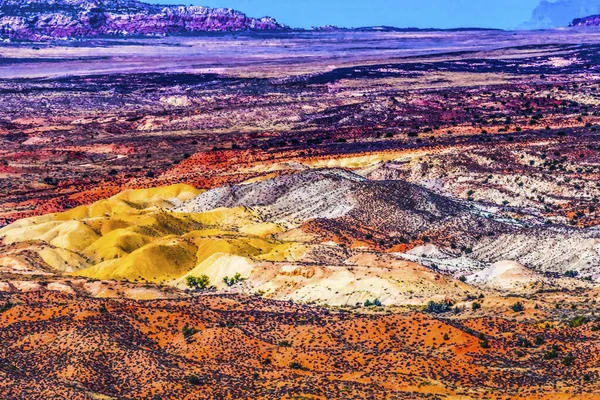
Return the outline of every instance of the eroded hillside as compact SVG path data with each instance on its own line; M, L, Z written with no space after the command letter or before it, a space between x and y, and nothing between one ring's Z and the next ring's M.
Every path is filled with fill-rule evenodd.
M574 30L539 33L479 32L319 32L219 35L173 38L93 39L75 43L7 44L0 47L0 368L0 397L20 399L222 398L591 399L598 397L600 234L598 227L600 175L598 34Z

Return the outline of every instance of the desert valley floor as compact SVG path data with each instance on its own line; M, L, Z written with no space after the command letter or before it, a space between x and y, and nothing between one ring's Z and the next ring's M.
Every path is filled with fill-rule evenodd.
M358 32L353 31L202 34L184 37L92 39L38 43L15 42L0 44L0 394L7 399L564 399L600 399L600 31L575 29L539 32L457 31Z

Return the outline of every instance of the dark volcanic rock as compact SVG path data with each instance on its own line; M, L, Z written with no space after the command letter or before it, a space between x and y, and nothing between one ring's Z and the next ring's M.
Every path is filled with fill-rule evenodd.
M242 13L231 9L194 6L172 6L148 4L135 0L0 0L0 35L5 38L24 40L45 40L59 38L88 37L104 35L158 35L213 31L274 30L287 28L269 17L257 19L248 17Z

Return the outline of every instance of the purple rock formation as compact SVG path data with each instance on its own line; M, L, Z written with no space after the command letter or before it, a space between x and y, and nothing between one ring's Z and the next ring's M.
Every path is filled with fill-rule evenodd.
M574 19L570 25L571 26L600 26L600 15L594 15L586 17Z
M152 35L181 34L195 32L210 32L256 30L277 30L288 28L269 17L257 19L248 17L242 13L231 9L194 6L174 6L149 4L134 0L0 0L0 35L4 38L35 41L107 35Z

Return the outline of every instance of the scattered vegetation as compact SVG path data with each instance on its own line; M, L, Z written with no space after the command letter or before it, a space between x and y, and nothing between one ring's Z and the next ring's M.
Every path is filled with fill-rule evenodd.
M301 363L296 361L292 361L294 362L290 362L289 367L292 369L305 369Z
M574 358L573 354L572 353L568 353L561 361L561 363L565 366L570 366L573 364Z
M231 287L232 286L236 284L245 280L245 278L243 278L239 272L236 272L234 276L232 277L231 278L226 276L223 280L226 285Z
M587 317L583 316L576 316L569 322L569 326L573 328L577 328L589 322L589 320Z
M558 350L559 350L557 346L553 346L551 349L544 354L544 359L546 360L550 360L558 358Z
M194 374L187 376L187 380L189 384L196 385L200 385L200 378L196 375L192 375Z
M186 279L188 287L189 287L195 290L203 290L207 289L210 285L210 278L206 275L202 275L198 277L188 276Z
M368 299L368 300L365 301L364 304L365 307L378 306L378 307L382 306L382 304L379 299L376 299L372 301Z
M425 308L425 311L429 313L439 314L448 312L452 310L452 304L448 302L440 302L430 301Z
M198 330L192 327L190 327L186 325L182 329L183 336L187 339L193 335L198 332Z
M521 312L525 309L522 303L521 302L517 302L511 306L511 309L515 312Z
M8 310L13 307L13 304L12 304L9 299L8 301L4 303L4 304L0 306L0 313L2 313Z
M567 277L574 278L578 276L578 272L576 271L569 270L564 273L564 275Z

